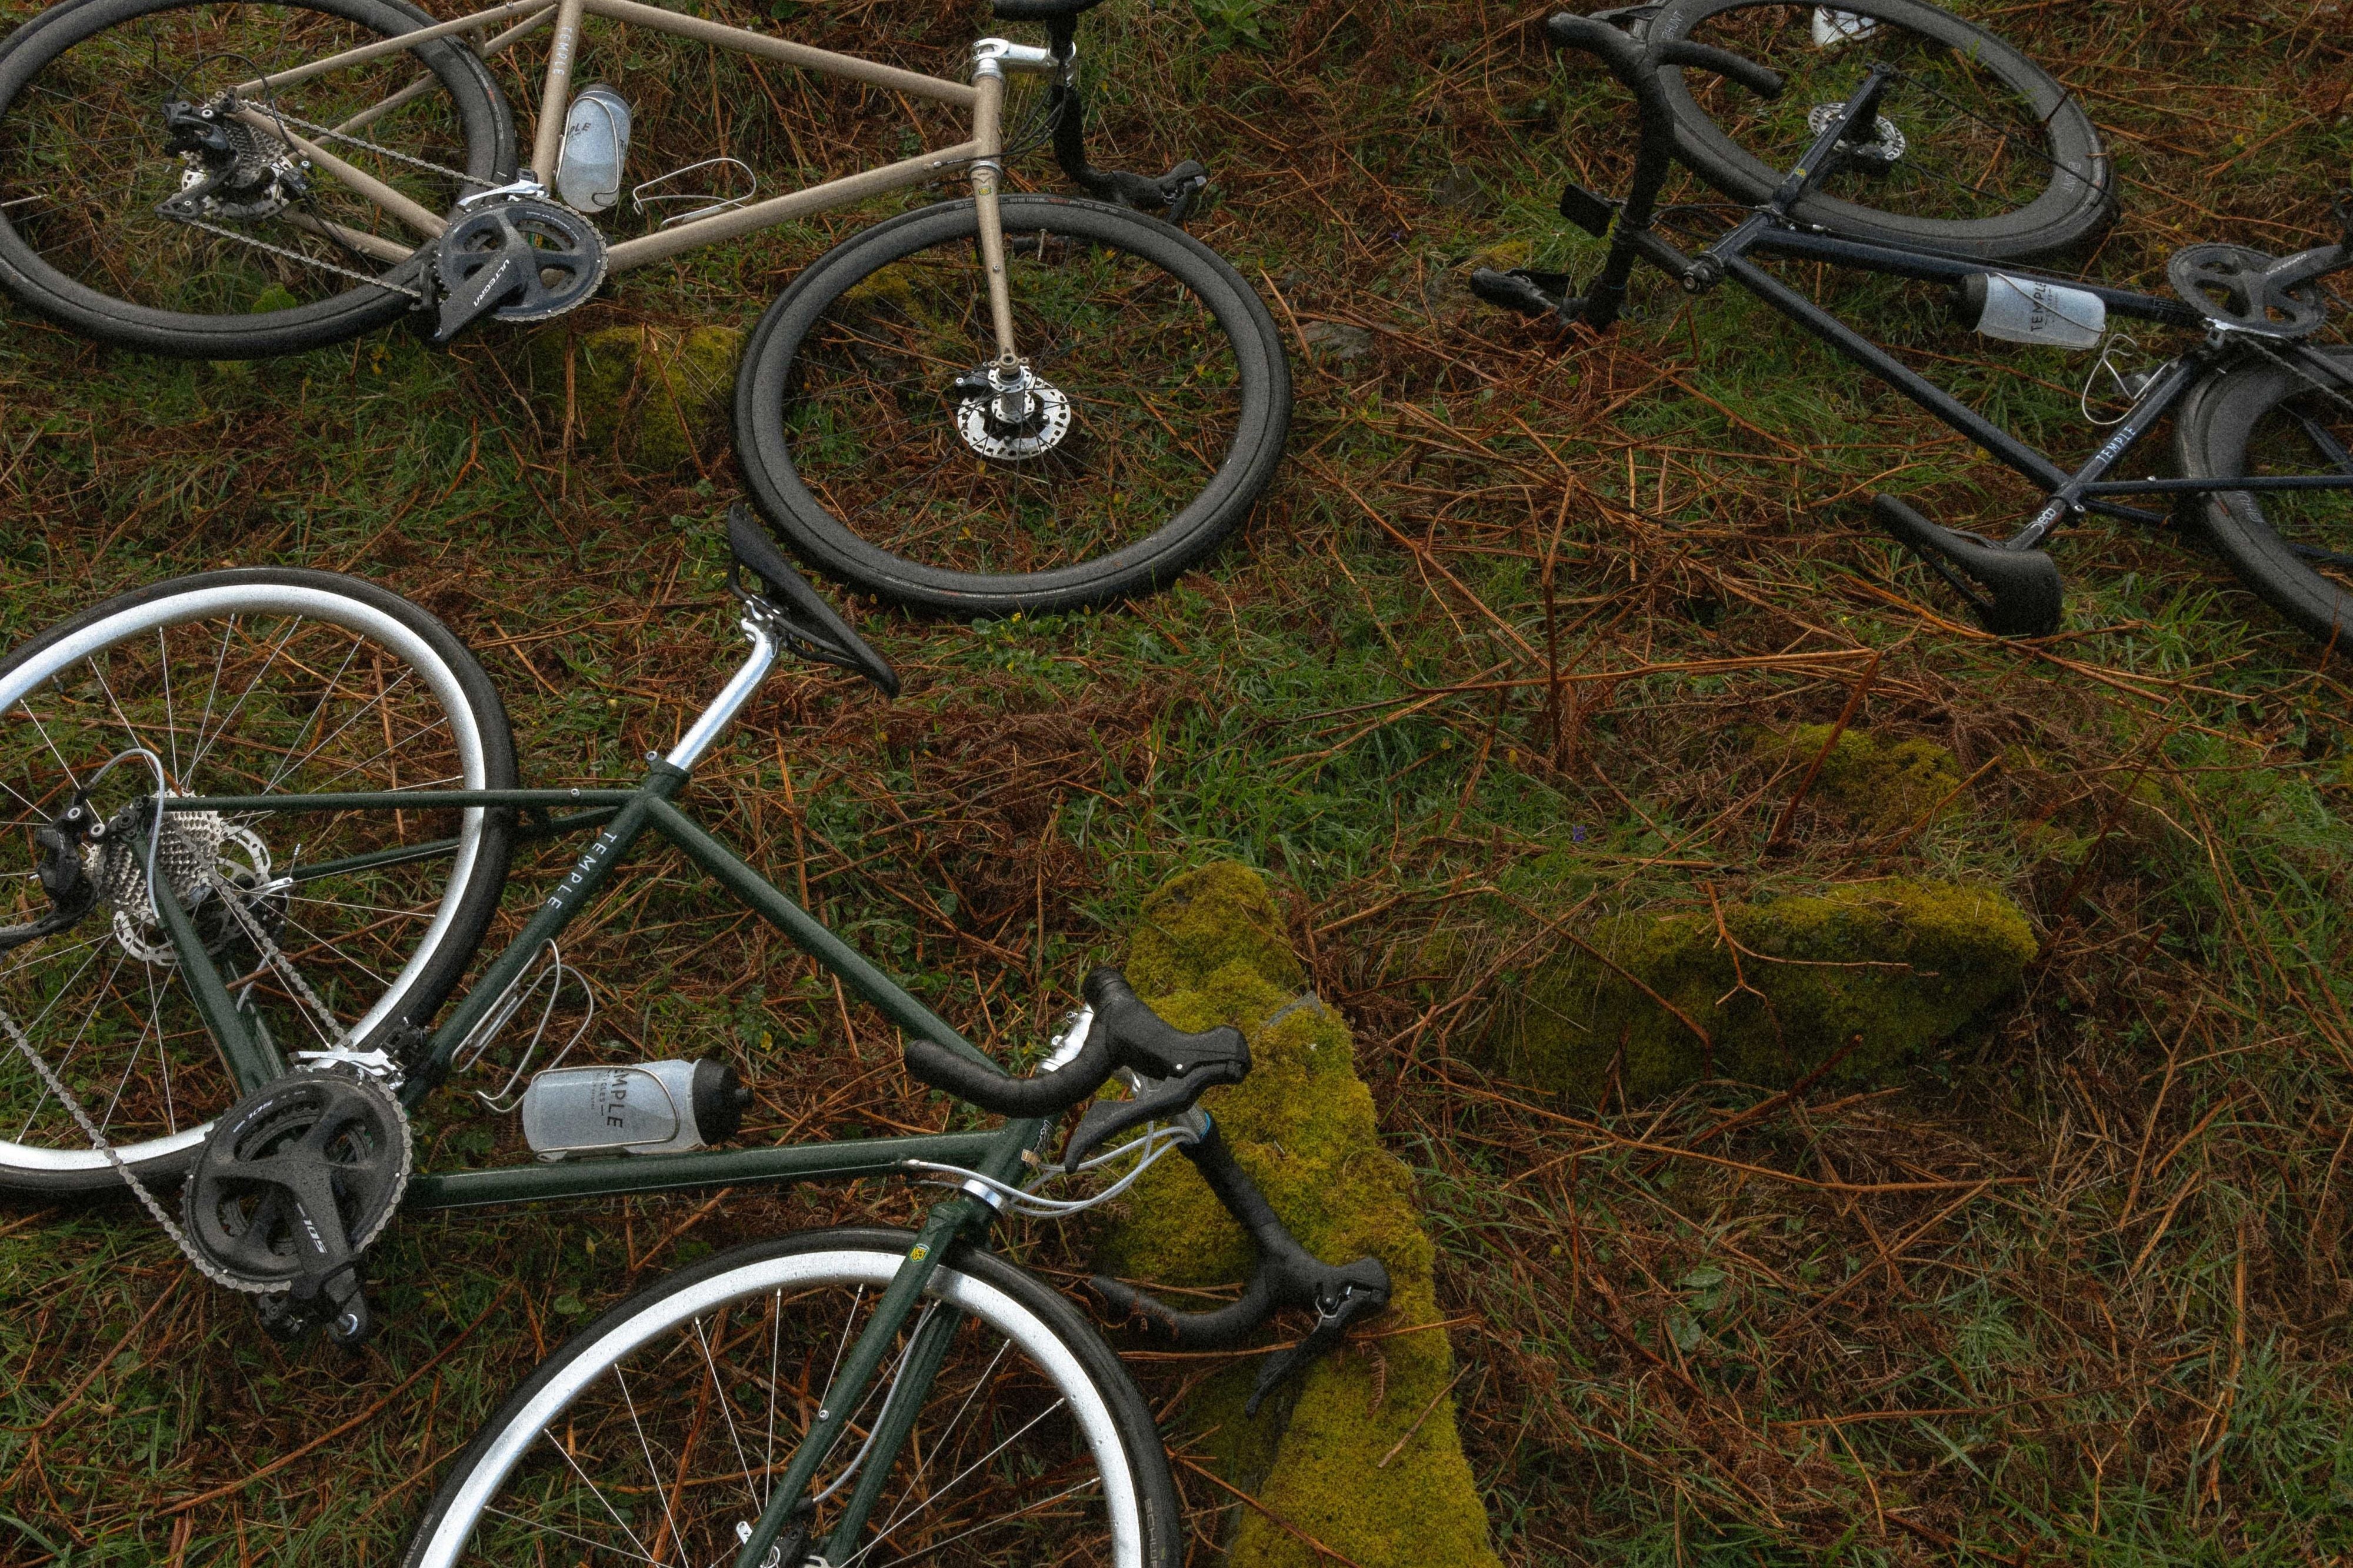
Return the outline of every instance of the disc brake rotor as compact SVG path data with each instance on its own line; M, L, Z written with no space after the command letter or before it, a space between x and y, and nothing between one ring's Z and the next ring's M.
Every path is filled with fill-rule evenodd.
M1883 174L1892 169L1906 152L1909 144L1901 131L1885 116L1876 116L1870 140L1841 142L1837 153L1860 173ZM1843 103L1820 103L1809 111L1808 123L1810 134L1818 136L1833 122L1844 108Z
M283 890L266 890L271 879L271 858L262 838L211 812L168 812L154 853L154 868L189 915L208 954L219 956L245 927L224 898L241 898L244 914L274 940L282 928L288 904ZM174 964L178 961L149 888L143 812L121 813L100 840L82 847L84 871L111 911L115 937L125 952L147 963Z
M957 384L956 429L966 446L981 457L1000 461L1023 461L1042 456L1058 447L1071 426L1071 409L1068 395L1031 372L1023 371L1029 412L1019 421L1006 422L997 412L997 395L987 389L986 370L971 374Z

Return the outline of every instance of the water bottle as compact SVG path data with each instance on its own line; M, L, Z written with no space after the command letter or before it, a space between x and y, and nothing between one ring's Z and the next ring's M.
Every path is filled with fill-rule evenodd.
M628 104L612 87L595 82L580 89L568 108L554 180L557 193L567 205L583 212L600 212L614 206L619 199L623 167L630 136L631 112Z
M582 1155L681 1152L732 1138L740 1126L743 1110L752 1098L731 1066L715 1057L694 1060L669 1060L621 1066L549 1068L534 1076L522 1099L521 1112L525 1140L543 1161Z
M2000 274L1975 274L1964 279L1956 291L1956 303L1963 320L1978 332L2004 341L2081 350L2097 346L2105 331L2105 306L2100 296L2038 279L2018 279Z

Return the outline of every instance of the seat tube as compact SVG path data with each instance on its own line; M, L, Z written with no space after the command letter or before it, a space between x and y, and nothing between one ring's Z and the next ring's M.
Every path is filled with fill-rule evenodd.
M998 195L1001 178L1002 112L1006 83L999 57L1004 47L1003 40L981 39L975 46L974 86L976 93L973 141L981 154L973 162L971 178L975 199L978 242L984 266L998 365L1009 373L1019 362L1014 331Z
M577 55L585 0L559 0L534 131L532 174L543 189L553 189L570 100L570 81Z

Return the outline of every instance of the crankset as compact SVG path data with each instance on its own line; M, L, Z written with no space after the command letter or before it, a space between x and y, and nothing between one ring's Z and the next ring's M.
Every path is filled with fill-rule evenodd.
M586 302L601 284L607 270L607 246L594 224L582 215L553 202L524 196L479 207L455 219L438 239L434 265L440 298L438 321L429 336L436 345L446 344L485 315L511 322L549 320Z
M2305 337L2323 324L2327 312L2320 289L2309 279L2281 285L2282 259L2247 247L2226 244L2200 244L2177 252L2168 262L2168 279L2177 296L2216 326L2276 338Z
M216 1121L187 1178L182 1198L187 1241L208 1274L231 1288L259 1295L262 1323L276 1338L297 1339L322 1321L336 1342L354 1345L372 1326L362 1288L362 1256L395 1213L412 1167L410 1129L400 1101L381 1080L352 1068L326 1068L291 1074L247 1097Z

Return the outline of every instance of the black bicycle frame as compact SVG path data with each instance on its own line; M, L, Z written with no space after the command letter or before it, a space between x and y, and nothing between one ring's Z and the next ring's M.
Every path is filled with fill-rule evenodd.
M1634 261L1649 260L1698 295L1728 279L1738 284L2044 490L2045 504L2025 526L1999 545L2008 551L2032 550L2072 513L2097 512L2144 523L2163 523L2166 515L2111 499L2125 496L2353 489L2353 474L2107 480L2118 461L2244 333L2211 327L2202 314L2176 300L1909 247L1848 239L1799 226L1788 212L1838 165L1838 146L1851 123L1870 123L1893 72L1878 65L1823 128L1770 199L1695 257L1683 254L1651 227L1657 196L1670 173L1672 117L1656 84L1657 67L1630 40L1577 26L1562 32L1556 17L1556 37L1599 56L1636 95L1641 112L1640 146L1633 183L1609 229L1611 247L1600 274L1586 294L1578 318L1600 331L1615 321ZM2094 295L2112 311L2174 327L2207 330L2203 341L2155 372L2099 448L2072 472L2010 435L1749 259L1752 250L1926 281L1954 282L1991 272ZM1574 219L1609 209L1601 199L1573 185L1562 195L1561 212Z

